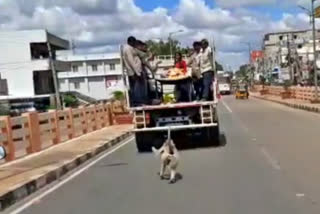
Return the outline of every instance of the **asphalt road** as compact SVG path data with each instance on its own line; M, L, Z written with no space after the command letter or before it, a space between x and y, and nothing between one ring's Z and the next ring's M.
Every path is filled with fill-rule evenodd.
M291 109L259 100L236 100L232 97L225 97L220 106L220 116L221 132L226 136L226 145L219 148L196 149L181 151L181 166L179 170L183 176L182 180L170 186L167 181L162 181L158 178L159 162L152 154L137 154L134 141L121 148L60 188L38 201L21 213L27 214L85 214L89 213L96 214L136 214L149 213L156 214L171 213L175 214L198 213L210 214L214 213L223 214L320 214L320 172L319 168L320 140L320 117L314 114Z

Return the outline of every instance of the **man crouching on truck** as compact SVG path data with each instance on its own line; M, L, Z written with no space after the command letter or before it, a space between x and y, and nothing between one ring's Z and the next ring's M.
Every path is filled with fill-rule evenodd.
M202 88L203 86L202 93L202 97L201 101L210 101L210 100L212 97L211 89L212 85L214 72L213 69L212 51L210 47L209 46L208 40L204 39L201 41L202 47L200 65L201 74L202 74L203 83Z

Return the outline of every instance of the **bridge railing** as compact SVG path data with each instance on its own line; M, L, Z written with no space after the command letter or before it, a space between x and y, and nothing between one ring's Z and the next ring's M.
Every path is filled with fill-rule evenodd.
M293 86L288 88L291 93L291 98L299 100L303 100L309 102L314 100L315 98L315 88L313 87L297 86ZM281 93L285 92L285 89L281 86L264 86L264 90L265 88L267 90L267 94L275 96L281 96ZM262 90L262 86L261 85L257 85L253 88L258 91Z
M106 127L114 125L116 122L116 116L113 112L112 103L103 103L95 105L71 109L59 110L60 111L54 110L43 113L34 112L26 113L19 117L14 117L6 116L0 117L0 145L5 147L7 154L6 161L11 161L28 155L67 141L69 140Z

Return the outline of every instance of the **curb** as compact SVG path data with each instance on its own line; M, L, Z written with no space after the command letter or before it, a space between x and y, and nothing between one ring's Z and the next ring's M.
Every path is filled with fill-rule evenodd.
M133 134L129 131L107 142L100 146L95 148L88 152L83 154L68 162L62 163L64 164L48 172L44 175L39 176L35 176L34 179L26 183L21 186L16 186L10 191L0 196L0 212L2 211L35 192L39 190L45 186L59 179L66 174L71 171L75 169L87 161L117 144L128 138Z
M292 108L306 111L320 114L320 108L309 106L304 105L300 104L296 104L288 103L283 101L279 101L266 98L254 95L252 95L252 97L263 100L272 102L287 106L288 107Z

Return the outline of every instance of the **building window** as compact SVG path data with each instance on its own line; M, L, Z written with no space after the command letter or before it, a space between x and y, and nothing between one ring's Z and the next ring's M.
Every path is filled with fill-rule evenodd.
M115 64L110 64L110 70L115 70L116 68Z
M80 89L80 82L75 82L73 83L74 85L75 90L76 89Z
M54 93L54 86L52 72L48 70L44 70L40 71L33 71L33 82L35 94L38 95L50 94Z
M97 71L98 69L97 65L92 65L92 71Z
M113 75L111 76L107 76L105 80L106 82L106 88L108 88L116 86L118 83L119 82L117 77L119 76Z
M46 43L30 43L31 58L34 60L39 59L48 59L49 57L49 52L48 47Z
M74 72L78 72L78 66L77 65L73 65L72 68L73 73Z

